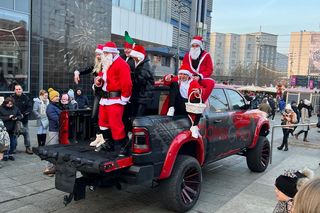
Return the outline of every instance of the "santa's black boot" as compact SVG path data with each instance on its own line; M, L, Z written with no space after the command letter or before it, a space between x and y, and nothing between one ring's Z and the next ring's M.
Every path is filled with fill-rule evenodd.
M105 141L106 142L101 145L103 150L110 152L114 152L115 151L114 140L112 138L111 131L112 130L109 129L101 131L103 136L103 138Z
M120 157L128 156L129 154L129 145L130 147L129 141L127 137L123 138L125 139L117 140L115 142L115 152L120 154L117 155Z

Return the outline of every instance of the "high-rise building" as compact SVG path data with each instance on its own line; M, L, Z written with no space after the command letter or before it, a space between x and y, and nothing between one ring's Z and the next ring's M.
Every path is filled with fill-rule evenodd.
M213 32L215 33L211 33L210 53L214 61L215 69L215 75L232 75L232 73L235 69L240 67L245 70L253 69L257 63L270 69L274 69L275 68L277 48L277 35L266 33L261 32L246 34L238 34L228 33L226 34Z
M288 76L297 75L305 75L303 76L312 75L320 75L320 32L310 32L302 31L300 32L292 32L290 39L290 44L288 64Z

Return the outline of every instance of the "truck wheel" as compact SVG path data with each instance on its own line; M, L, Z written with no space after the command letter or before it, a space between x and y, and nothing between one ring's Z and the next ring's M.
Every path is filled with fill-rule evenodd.
M198 161L193 157L186 155L179 155L176 160L171 176L167 179L163 181L161 189L163 202L166 207L177 212L184 212L192 208L196 203L199 197L201 188L202 178L202 173L200 165Z
M247 164L249 169L254 172L261 172L265 171L268 166L269 162L270 154L270 146L269 142L267 138L263 136L259 136L256 146L252 149L247 150L247 156L246 154L247 160Z

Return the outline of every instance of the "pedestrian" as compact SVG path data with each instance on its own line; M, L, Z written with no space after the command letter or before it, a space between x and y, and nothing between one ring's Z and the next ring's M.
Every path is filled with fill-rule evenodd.
M125 127L122 119L125 106L129 100L132 93L132 84L129 65L119 56L119 52L114 42L107 42L103 48L104 54L103 69L95 80L95 86L102 91L102 96L100 101L99 116L99 123L100 129L103 135L103 141L95 146L99 149L101 145L107 141L107 150L117 152L121 156L127 155L129 150L129 141L126 135Z
M297 120L295 124L298 124L300 121L300 116L301 118L300 113L299 109L298 111L297 103L296 101L292 101L291 104L291 106L293 110L296 114L297 116ZM295 129L296 131L297 126L294 126L293 129L290 130L290 133L293 137L294 133Z
M33 112L37 120L38 129L37 134L38 147L39 146L44 146L46 141L46 136L49 124L49 121L46 112L47 106L49 105L48 94L46 90L41 89L39 92L39 97L32 100L34 101L33 108Z
M4 152L3 161L11 160L14 161L15 159L13 155L17 145L17 139L15 134L14 133L15 128L16 124L17 121L22 119L23 117L19 109L15 104L14 99L11 97L7 97L3 102L1 106L0 107L0 118L3 122L5 126L10 138L10 142L9 149Z
M292 209L293 199L298 191L300 190L302 186L312 178L313 178L314 172L309 169L306 168L301 171L295 170L287 170L281 175L276 178L275 185L275 191L276 197L278 201L273 212L274 213L290 213Z
M278 105L279 105L279 110L281 114L282 114L285 108L286 104L286 101L285 103L284 99L281 98Z
M300 190L297 193L294 199L294 202L293 209L292 213L318 213L320 209L320 178L316 178L312 180L311 180L302 186Z
M81 88L77 88L76 91L75 101L78 103L78 109L84 109L89 107L89 101L86 95L82 94L82 90Z
M201 117L201 114L188 113L186 110L186 101L187 103L190 96L190 102L195 103L199 103L201 94L202 88L198 82L192 78L192 74L186 66L182 66L179 71L177 76L168 75L164 77L164 84L170 86L169 95L169 108L166 116L181 115L188 115L192 124L190 130L193 138L198 138L200 134L198 125Z
M69 97L70 110L71 109L78 109L78 104L76 100L75 99L75 95L73 89L69 89L67 93Z
M270 95L268 101L269 105L271 108L271 116L270 116L272 120L274 120L276 109L276 102L272 95Z
M190 51L185 54L182 64L187 67L187 69L191 71L195 80L199 81L199 84L203 87L204 91L202 95L203 99L203 102L207 102L206 101L210 95L214 87L215 83L215 82L211 77L213 73L213 65L211 57L209 53L204 50L203 49L203 41L201 36L194 36L190 43L191 47L190 46Z
M32 107L32 103L29 97L24 93L22 88L21 85L17 84L16 86L15 84L14 94L11 95L11 96L14 100L15 104L19 109L23 116L22 120L21 118L22 125L23 123L24 130L22 134L24 138L24 144L26 148L26 151L24 151L28 154L33 154L31 147L30 140L29 130L28 123L29 116L33 109Z
M301 124L306 124L310 123L310 117L309 119L310 113L309 115L309 110L311 103L309 100L305 99L303 104L301 106ZM304 133L304 134L303 142L310 142L307 140L308 132L310 129L309 125L304 125L306 126L301 126L300 130L299 132L295 134L295 138L298 140L299 135L302 133Z
M139 45L135 45L134 49L130 52L130 56L134 59L135 66L135 70L131 76L132 80L132 95L130 99L131 113L131 117L141 116L145 114L146 107L152 100L152 90L154 83L154 77L151 68L150 60L147 56L146 52L143 46Z
M98 73L102 71L102 64L103 50L103 46L102 44L98 44L95 50L95 62L93 65L74 71L74 81L77 85L78 84L80 80L80 75L84 75L91 74L94 78L98 76ZM95 130L96 136L91 143L93 145L103 141L103 137L100 131L99 125L98 124L99 104L101 96L100 94L101 90L93 90L94 92L94 96L92 109L91 118L91 122ZM93 88L95 88L94 85Z
M267 98L263 98L262 103L260 104L258 109L266 113L267 113L268 116L270 116L272 111L272 109L269 105L268 103L268 99Z
M46 143L46 145L52 145L59 144L59 118L61 111L61 106L59 102L59 93L52 88L49 88L48 90L50 103L47 107L46 112L49 122L49 129L47 138ZM55 172L55 166L51 163L49 161L43 173L44 174L50 176L51 176L56 173Z
M284 111L282 115L281 121L282 121L281 125L290 125L295 124L297 120L296 115L292 109L290 104L287 104ZM293 129L293 126L284 126L286 127L282 127L283 133L283 138L281 146L277 147L278 150L282 150L284 147L284 151L288 151L288 139L290 131L290 129Z

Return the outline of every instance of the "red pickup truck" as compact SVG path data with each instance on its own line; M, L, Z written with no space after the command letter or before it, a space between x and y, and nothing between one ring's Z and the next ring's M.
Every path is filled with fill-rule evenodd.
M248 168L255 172L264 172L268 166L270 154L270 144L266 137L269 132L269 122L265 113L258 110L251 110L250 105L238 91L225 85L216 85L208 101L208 105L202 117L199 125L202 136L196 139L191 136L189 119L185 116L178 116L170 117L158 114L163 94L167 92L165 88L156 88L154 92L154 99L148 110L149 115L134 118L132 122L132 144L129 157L118 157L117 153L100 151L96 152L89 145L89 139L92 134L90 122L90 112L85 110L71 111L66 111L61 114L60 144L33 149L41 159L49 161L56 165L56 189L69 193L64 199L65 205L73 200L79 200L85 198L86 187L92 188L112 184L119 186L123 183L134 184L139 184L144 182L157 183L163 194L159 197L169 209L179 212L184 212L191 209L196 203L201 192L202 176L202 166L232 155L238 154L246 157ZM81 177L76 176L77 171L81 173Z

